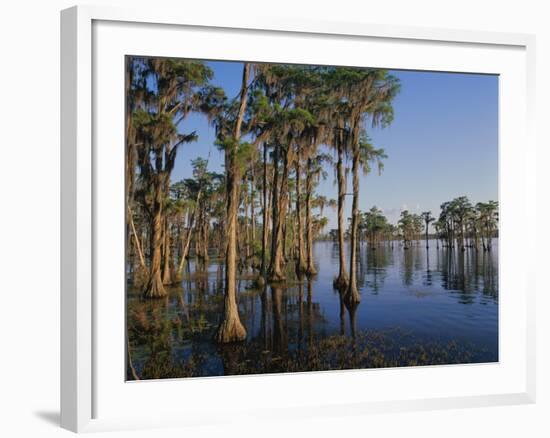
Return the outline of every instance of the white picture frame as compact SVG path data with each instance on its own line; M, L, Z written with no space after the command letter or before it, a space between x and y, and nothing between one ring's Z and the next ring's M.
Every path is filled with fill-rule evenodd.
M106 7L78 6L61 12L61 412L61 427L77 432L186 425L230 421L253 417L268 418L283 414L296 418L332 415L359 415L365 413L529 403L535 401L535 327L534 286L528 279L532 264L526 258L511 271L514 250L535 247L535 147L533 135L535 37L528 35L347 23L268 18L228 22L217 15L194 16L178 11L149 10L145 11ZM117 315L122 297L110 302L124 284L116 281L108 298L102 286L109 274L102 267L105 263L104 228L100 204L117 206L117 188L108 194L105 187L115 187L108 178L116 178L117 162L109 169L96 145L112 133L102 110L101 81L109 72L101 62L103 54L117 58L126 51L121 31L139 35L140 29L170 40L170 32L200 32L200 36L231 34L235 38L269 39L289 48L291 38L367 44L391 44L406 57L401 45L439 51L443 56L423 65L423 69L443 70L444 62L452 72L478 58L480 72L501 74L512 79L501 88L500 143L500 196L506 200L501 207L502 238L508 240L501 265L501 285L512 284L519 292L508 300L506 293L500 315L501 333L514 335L499 339L505 356L490 369L483 366L419 367L413 370L366 370L274 376L233 377L145 382L113 382L125 373L119 369L120 359L112 359L110 353L121 347L120 358L125 354L118 335L108 340L104 334L109 328L117 332L124 314ZM227 411L196 398L195 406L149 409L147 414L115 409L133 400L158 398L184 385L194 395L203 390L229 394L240 390L243 394L234 408ZM400 388L369 397L345 391L369 380L369 388L376 388L376 382L393 382ZM453 392L437 384L425 394L414 389L404 390L403 384L412 379L419 381L433 379L437 382L457 379ZM469 50L478 53L462 65L459 56L444 56L449 44L468 55ZM188 57L209 58L216 55L218 47L199 49ZM158 50L158 55L177 55L165 44L162 54L155 36L147 50ZM530 224L519 240L513 237L514 225L526 221ZM269 403L255 399L259 387L273 392ZM272 60L283 60L271 42L263 56ZM121 112L124 106L118 98L110 96L109 106ZM517 212L508 207L517 200L530 207ZM291 403L283 395L290 388L300 388ZM477 392L469 390L466 379L481 382ZM506 103L519 104L518 113L507 114ZM227 60L256 55L236 51ZM124 121L108 114L110 123L122 125ZM392 67L414 68L416 60ZM520 117L511 129L507 123L512 115ZM512 316L518 324L512 333ZM315 390L320 384L325 390L321 393ZM330 46L323 56L331 57ZM521 148L512 148L519 140ZM509 342L515 346L505 351ZM120 240L112 236L116 245Z

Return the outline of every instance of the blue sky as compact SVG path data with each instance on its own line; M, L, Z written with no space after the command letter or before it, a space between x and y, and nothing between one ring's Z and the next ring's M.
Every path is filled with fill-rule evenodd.
M417 213L431 209L434 216L438 216L440 203L465 194L474 203L498 198L498 76L489 75L391 70L401 81L401 90L394 102L394 122L385 129L366 128L375 147L383 147L387 155L381 176L375 171L368 175L360 177L360 209L364 211L375 205L382 209L392 223L396 223L402 209ZM209 158L209 169L217 171L223 170L223 155L214 144L214 130L201 115L193 114L180 126L183 132L196 131L199 136L198 142L184 145L180 148L172 177L173 182L191 175L190 161L197 157ZM242 73L242 63L230 62L208 62L214 73L213 83L224 88L230 99L238 94ZM329 170L327 179L321 182L317 190L328 198L336 198L337 189L333 172ZM336 227L336 213L326 208L324 214L329 217L328 229ZM351 202L349 198L345 213L350 216Z

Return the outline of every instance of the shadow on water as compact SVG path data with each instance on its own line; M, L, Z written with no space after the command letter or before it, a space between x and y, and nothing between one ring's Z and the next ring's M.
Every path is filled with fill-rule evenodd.
M142 379L245 374L458 363L489 362L498 361L498 241L492 252L460 251L432 246L427 250L422 242L405 250L396 243L394 248L385 243L373 248L360 244L357 271L362 303L349 306L341 293L333 289L332 281L338 270L338 247L332 242L316 242L314 252L318 274L314 279L254 288L250 275L242 275L238 282L240 316L247 329L247 340L241 343L221 346L211 341L219 320L223 303L223 265L215 260L197 271L193 262L188 263L182 283L169 290L168 298L157 301L141 301L139 291L128 288L128 328L130 363L127 379Z

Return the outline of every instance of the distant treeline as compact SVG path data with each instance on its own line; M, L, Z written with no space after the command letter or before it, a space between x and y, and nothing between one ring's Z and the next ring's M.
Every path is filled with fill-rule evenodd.
M441 204L439 218L432 217L432 211L426 211L419 214L411 213L407 210L402 211L396 225L390 223L381 210L374 206L369 211L359 214L359 224L358 228L360 239L368 241L370 246L374 248L382 242L402 241L406 250L413 241L425 240L428 248L428 239L436 239L438 247L441 240L443 247L457 247L463 250L470 248L477 250L490 251L492 247L492 238L498 237L498 201L479 202L473 206L466 196L462 196ZM334 229L318 237L322 240L338 240L338 230ZM349 238L349 229L345 236ZM432 232L430 232L430 223L432 227Z

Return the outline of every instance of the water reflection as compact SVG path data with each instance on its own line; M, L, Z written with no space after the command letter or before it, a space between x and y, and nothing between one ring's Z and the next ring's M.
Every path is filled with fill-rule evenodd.
M387 275L387 268L392 262L393 251L389 245L380 246L374 249L371 248L365 243L364 248L365 269L362 269L358 272L363 272L364 277L364 281L368 288L370 288L375 295L384 287L384 282Z
M430 245L428 251L422 243L405 250L395 243L394 249L388 244L372 248L365 244L360 245L358 261L358 282L362 299L360 305L348 306L341 294L332 288L332 278L337 275L338 248L331 242L315 243L315 257L319 275L312 279L288 284L268 285L259 290L253 289L251 280L245 277L239 280L239 311L248 333L247 342L239 344L219 346L210 341L219 321L223 295L223 264L213 260L197 269L193 261L187 264L181 286L171 290L165 301L141 301L136 291L128 290L129 378L156 378L219 375L386 366L399 366L438 363L490 362L498 360L498 242L494 242L492 252L460 251Z

